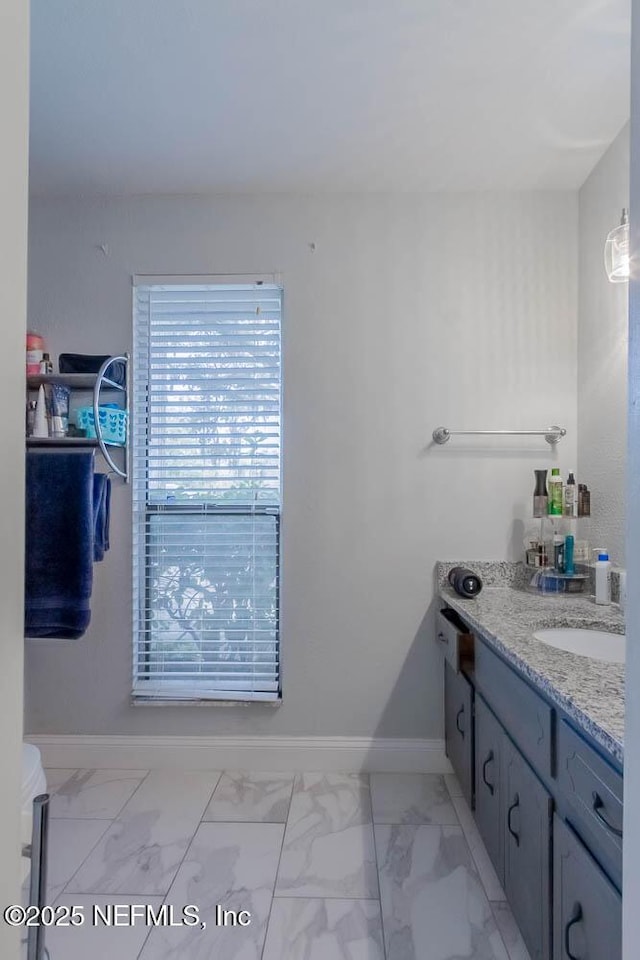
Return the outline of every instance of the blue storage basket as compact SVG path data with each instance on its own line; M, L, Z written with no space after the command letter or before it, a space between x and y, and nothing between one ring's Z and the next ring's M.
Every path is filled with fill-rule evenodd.
M127 412L121 409L115 404L105 404L99 406L99 418L102 436L105 442L112 444L125 445L127 436ZM96 433L93 407L80 407L76 412L76 424L79 429L84 431L87 438L96 438Z

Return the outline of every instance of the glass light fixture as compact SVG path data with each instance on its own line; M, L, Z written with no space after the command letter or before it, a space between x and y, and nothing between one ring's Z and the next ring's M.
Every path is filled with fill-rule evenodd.
M628 281L630 273L629 238L629 225L627 209L623 208L620 224L609 233L606 239L604 252L605 266L609 280L614 283Z

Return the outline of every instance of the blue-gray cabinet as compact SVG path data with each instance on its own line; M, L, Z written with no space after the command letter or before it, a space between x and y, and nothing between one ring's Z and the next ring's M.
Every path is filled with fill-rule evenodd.
M569 817L575 830L617 885L621 885L623 809L623 777L575 731L564 720L558 724L557 747L558 783L567 804Z
M616 960L621 957L621 897L576 835L557 815L554 819L554 890L553 907L554 945L553 960Z
M502 756L504 735L503 729L494 716L481 696L477 695L475 701L475 816L478 828L501 883L504 885L504 832Z
M473 692L470 682L463 673L456 672L445 659L445 746L447 755L460 782L464 796L471 807L473 803L473 785L474 781L473 768Z
M533 960L549 960L551 947L550 908L551 886L551 797L519 750L512 742L482 696L477 694L475 698L475 756L476 790L475 818L478 828L505 892Z
M445 736L447 752L474 815L481 835L533 960L621 960L621 900L623 779L621 771L572 725L569 718L480 638L475 638L472 654L458 671L445 661Z
M523 937L533 960L549 960L551 947L550 906L551 878L551 798L518 749L505 737L503 744L503 800L505 829L504 889Z

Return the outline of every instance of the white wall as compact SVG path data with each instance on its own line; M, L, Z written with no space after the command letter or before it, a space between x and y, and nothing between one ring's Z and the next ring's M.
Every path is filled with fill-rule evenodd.
M24 365L26 298L28 132L28 3L24 0L4 0L0 7L0 110L3 138L0 184L0 298L2 369L0 380L0 407L3 412L3 467L0 473L0 541L4 546L0 575L0 760L2 767L2 780L0 790L0 903L3 907L20 901L20 819L23 662L23 562L24 516L23 466L24 460ZM0 956L12 960L19 957L19 933L0 921Z
M31 733L250 734L436 737L441 734L441 664L428 630L434 561L442 557L514 558L520 555L523 531L515 521L530 511L534 468L553 464L552 449L541 439L454 440L445 448L427 449L433 428L539 428L556 422L570 431L556 453L562 471L576 463L577 195L561 193L494 195L172 198L89 201L34 201L31 212L29 318L32 326L48 335L53 351L119 352L131 343L131 274L282 272L285 284L283 602L284 703L281 707L133 708L129 705L131 645L129 489L114 490L112 552L96 571L92 627L79 642L32 641L28 642L28 728Z
M610 284L605 271L603 254L606 235L619 221L622 208L629 206L629 128L627 124L579 191L578 418L578 479L587 483L592 491L592 518L587 533L593 545L608 548L613 560L623 567L625 563L625 500L627 423L628 284Z

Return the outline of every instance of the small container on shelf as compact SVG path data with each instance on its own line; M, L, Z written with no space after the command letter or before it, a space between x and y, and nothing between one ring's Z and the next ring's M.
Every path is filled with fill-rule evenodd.
M48 352L44 352L42 356L39 367L39 373L42 375L51 375L53 372L53 365Z
M40 439L48 438L49 434L49 427L47 415L46 401L44 387L40 385L36 404L32 437Z
M47 383L44 388L46 393L51 427L51 436L59 438L65 437L68 433L69 418L70 396L71 392L68 386L58 383Z
M119 408L117 404L104 404L99 406L99 422L103 440L107 443L118 445L125 445L127 437L127 412ZM97 438L93 407L80 407L76 412L76 424L78 428L84 430L86 438Z
M546 550L546 545L535 540L531 540L526 551L526 565L533 568L543 568L549 566Z
M27 403L26 414L26 436L31 437L34 432L37 401L33 400L29 400Z
M44 351L45 344L44 339L40 334L29 330L26 335L26 376L39 374Z
M590 545L588 540L584 539L575 540L574 547L574 561L577 563L589 563L591 555Z

